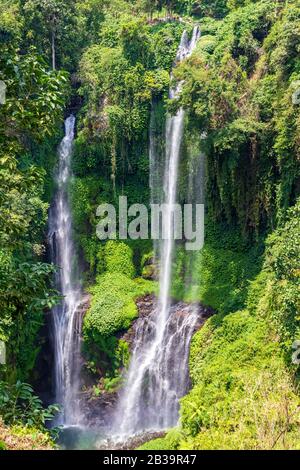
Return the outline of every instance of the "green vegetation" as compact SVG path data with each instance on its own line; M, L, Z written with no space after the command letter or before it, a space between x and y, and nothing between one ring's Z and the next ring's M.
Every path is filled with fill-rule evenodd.
M60 408L56 405L50 405L47 409L43 409L41 400L33 394L33 388L28 384L18 381L13 386L3 382L0 382L0 413L4 422L11 425L22 424L29 427L34 427L35 429L43 431L47 421L52 420Z
M119 195L127 195L129 205L135 203L149 204L148 132L152 99L166 96L169 86L169 75L184 26L175 22L167 23L149 24L140 10L138 14L132 15L132 5L125 1L122 13L118 10L118 2L112 2L105 13L98 42L85 49L79 64L79 74L81 82L79 92L85 102L80 112L78 135L73 160L74 180L72 194L76 226L78 226L78 242L91 269L91 274L95 273L97 255L99 243L96 237L96 225L98 221L95 216L97 206L102 203L116 203ZM134 257L138 252L136 268L139 273L141 257L152 249L151 244L145 246L138 242L134 245ZM164 111L159 118L164 121Z
M190 359L192 390L181 400L181 425L162 438L144 445L143 449L299 449L299 367L291 362L293 341L299 340L300 285L300 225L299 105L292 99L300 79L300 9L297 0L282 2L271 0L154 0L0 0L0 80L6 84L6 98L0 107L0 338L7 346L7 365L0 365L0 448L52 447L51 438L44 431L45 421L52 418L55 408L45 410L30 386L22 383L39 379L37 359L44 341L45 314L59 299L50 282L55 268L47 263L47 212L52 197L57 145L62 135L62 123L69 106L77 115L77 131L72 162L74 177L70 186L76 242L84 268L84 286L91 295L91 305L83 320L85 366L95 378L94 395L115 391L122 382L122 369L129 364L129 345L122 337L137 317L136 298L154 291L152 256L152 242L98 241L96 207L103 203L117 203L119 195L127 195L129 203L149 203L149 126L153 127L159 151L163 156L165 116L183 106L186 113L184 139L180 166L179 199L185 203L190 154L197 159L202 151L206 154L206 242L203 250L191 259L179 245L171 293L175 299L196 300L215 309L216 313L194 337ZM170 73L183 29L190 33L196 20L201 26L202 36L192 56L175 69L173 80L182 80L182 92L177 100L169 100ZM192 279L191 289L185 289L188 279Z
M179 299L183 298L188 302L192 300L197 300L221 313L227 313L244 308L246 299L249 281L254 278L261 268L264 246L262 238L253 244L241 237L238 230L230 228L225 224L215 224L208 220L205 229L205 245L203 249L192 256L192 284L197 287L192 290L186 288L186 277L189 273L190 256L182 249L178 251L172 288L172 296Z
M6 365L0 365L0 413L5 424L17 426L12 430L1 425L1 439L5 448L18 448L17 442L26 441L25 448L51 447L51 438L44 431L46 421L52 418L57 409L54 405L44 411L41 400L33 394L32 387L21 382L30 379L43 340L39 335L44 322L44 313L56 303L57 295L52 289L50 280L55 269L45 262L45 231L52 176L50 172L53 168L56 144L61 135L60 126L69 91L68 74L62 71L55 72L50 70L43 56L25 40L26 26L21 11L21 2L2 0L0 4L0 80L6 85L6 93L0 105L0 216L0 303L1 307L0 324L0 339L6 343Z
M286 222L268 238L266 252L262 270L248 287L246 302L248 309L228 314L220 313L208 320L203 328L194 336L190 358L190 369L193 386L192 390L181 402L181 426L175 435L178 439L172 440L168 434L165 439L147 443L142 449L182 449L299 449L299 421L298 366L292 364L292 344L299 336L300 279L299 272L300 248L300 207L299 203L289 211Z
M20 450L25 449L50 449L54 447L54 443L53 439L56 435L56 429L46 430L45 426L47 422L52 420L60 408L56 405L51 405L44 409L42 403L38 397L34 395L32 387L28 384L18 381L13 385L0 381L0 413L1 417L0 424L0 450L16 449Z
M188 109L190 126L208 133L204 145L208 161L207 202L209 213L215 221L239 227L240 232L256 238L260 232L274 227L287 207L295 202L298 192L299 173L297 136L299 131L299 112L292 100L293 82L299 78L299 64L297 50L299 39L299 9L296 2L290 2L286 8L272 1L265 0L258 2L250 2L245 7L236 9L222 21L210 20L205 23L202 37L199 42L197 51L189 61L177 69L177 78L185 78L185 86L179 102Z
M104 259L106 271L111 274L118 273L125 275L129 278L133 278L135 273L132 259L133 255L132 251L129 246L124 243L117 243L113 241L108 241L105 245L104 250L100 251L99 261Z
M138 278L132 279L134 272L131 249L124 243L115 241L109 241L101 252L101 259L106 271L97 276L96 283L90 290L92 294L91 306L85 317L83 331L87 359L95 366L107 371L110 378L111 374L118 374L118 370L128 364L128 346L126 342L117 338L119 334L129 329L133 320L137 318L138 312L135 300L145 294L153 292L154 288L153 282Z
M5 371L6 377L13 381L17 378L26 379L34 366L39 347L38 333L43 322L43 312L54 304L55 296L49 285L50 274L54 272L51 267L43 262L44 244L44 231L47 218L48 202L45 197L47 179L45 170L51 168L53 146L60 132L57 126L61 119L68 92L67 76L65 72L53 72L49 70L43 57L38 54L34 48L29 46L20 51L24 25L18 2L1 1L0 6L0 48L1 52L0 79L6 84L6 100L1 106L0 133L0 207L0 239L1 243L0 258L0 299L1 305L0 338L8 343L8 366ZM49 159L47 163L40 160L42 155Z
M299 110L293 102L294 81L299 79L299 62L297 52L299 45L299 10L296 2L289 2L285 8L268 0L229 6L233 10L221 21L206 19L203 24L202 37L193 56L176 70L176 78L185 80L182 96L173 106L183 105L189 114L186 142L193 138L195 130L208 132L203 144L207 159L207 222L205 246L195 263L198 299L216 309L218 313L195 335L191 349L190 368L193 386L189 394L181 400L181 426L160 439L144 444L143 449L297 449L299 445L299 418L298 366L292 364L293 342L299 339L299 311L300 305L299 276L300 247L299 204L299 163L298 158ZM174 292L182 296L186 262L182 256L177 267Z
M42 432L32 427L16 425L9 427L5 426L0 420L0 450L51 450L55 449L55 444L51 437L48 433Z

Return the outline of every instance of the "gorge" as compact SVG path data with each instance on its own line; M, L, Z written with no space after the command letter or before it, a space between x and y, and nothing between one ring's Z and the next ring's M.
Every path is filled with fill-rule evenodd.
M201 323L201 307L196 304L183 308L179 313L176 305L172 307L170 295L172 278L172 266L174 262L174 206L177 201L178 172L184 127L184 110L180 109L175 116L168 116L166 122L166 130L164 174L160 181L156 179L157 187L153 187L152 201L155 193L164 195L161 201L157 202L166 204L165 228L165 238L160 241L156 255L159 272L159 297L153 305L151 315L138 320L133 341L131 359L115 412L115 422L110 429L101 430L107 436L117 440L131 439L137 434L141 433L163 431L177 424L179 409L179 399L187 393L189 385L189 370L188 363L190 342L193 334ZM87 421L80 413L80 380L82 363L81 357L81 343L82 321L79 311L82 294L78 272L78 267L74 270L76 255L74 251L72 213L71 215L68 189L71 183L71 163L75 126L75 116L69 116L65 122L65 136L59 147L59 162L57 176L57 190L49 219L49 232L52 262L61 268L56 275L56 285L64 301L53 309L53 326L56 402L62 405L62 415L60 423L66 428L77 426L90 427ZM199 26L195 25L190 40L186 31L183 32L176 57L175 66L183 60L191 55L200 36ZM170 99L176 98L180 94L181 83L170 89ZM154 173L162 163L154 160L159 157L152 154L152 169ZM150 172L150 181L154 181L154 175ZM148 147L153 151L152 142Z
M298 95L299 76L300 12L298 1L279 2L272 0L159 0L52 0L0 0L0 90L7 90L0 102L0 349L6 349L6 364L0 364L0 449L134 449L164 451L238 449L297 449L299 445L299 365L294 363L294 346L299 339L300 181L299 146L300 125ZM133 217L138 208L152 215L152 206L162 204L165 210L165 238L150 240ZM184 223L183 236L172 237L175 221L173 206L191 207L190 224ZM98 207L114 208L110 236L99 237L99 223L105 215ZM126 197L129 236L124 235L116 208ZM190 249L198 207L201 230L197 235L198 250Z

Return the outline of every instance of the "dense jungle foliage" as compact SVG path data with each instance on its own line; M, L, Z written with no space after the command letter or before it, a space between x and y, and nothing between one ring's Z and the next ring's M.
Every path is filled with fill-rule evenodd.
M152 242L143 240L100 242L96 235L96 209L99 204L117 202L120 195L126 195L129 203L149 203L149 136L154 110L155 132L160 151L164 153L165 115L184 106L186 119L179 185L186 181L189 155L192 147L197 159L201 151L206 155L206 236L204 249L193 259L193 293L186 291L185 282L189 259L180 247L174 272L172 295L175 299L198 300L217 312L194 337L190 357L192 390L181 400L181 424L164 438L145 444L144 449L260 449L299 448L299 367L292 363L293 344L299 337L300 285L300 165L299 147L300 121L298 97L300 74L300 5L298 0L164 0L0 0L0 80L6 87L5 99L0 102L0 339L6 343L7 363L0 366L0 411L4 424L0 423L0 446L9 432L16 440L36 435L37 447L52 446L51 437L45 431L45 421L52 418L56 408L44 410L28 382L37 384L39 379L38 361L46 342L45 326L50 310L60 300L51 283L55 267L49 264L47 249L47 213L53 192L57 145L63 134L63 118L71 111L77 114L77 130L73 158L73 180L70 188L77 248L83 263L85 288L93 297L83 325L85 368L97 384L104 376L107 383L119 384L120 369L128 364L128 346L120 337L138 315L135 299L158 288L152 279ZM191 30L198 21L202 34L194 53L170 74L182 32ZM168 92L172 80L183 80L182 92L178 99L170 100ZM13 416L4 411L7 403L15 403Z

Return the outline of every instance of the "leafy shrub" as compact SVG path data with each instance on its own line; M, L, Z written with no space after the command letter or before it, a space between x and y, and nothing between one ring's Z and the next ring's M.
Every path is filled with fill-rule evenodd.
M122 376L119 375L119 376L111 378L109 377L105 378L104 381L103 385L106 392L113 392L119 388L122 382Z
M25 379L34 366L36 358L40 348L37 338L38 333L41 327L44 323L43 312L47 309L51 308L58 302L57 293L52 290L49 286L49 280L54 271L54 267L45 263L39 263L23 262L6 251L0 249L0 296L2 312L0 322L0 338L7 342L7 356L10 367L10 375L21 379Z
M0 450L53 450L55 447L55 440L56 436L52 436L52 429L50 432L46 431L42 431L33 427L26 426L18 424L11 426L6 426L0 418Z
M0 414L3 419L5 424L13 425L18 424L22 424L26 426L41 430L45 430L46 421L51 421L59 410L59 405L51 405L46 408L44 408L40 399L34 395L32 387L28 384L19 381L13 385L0 381Z

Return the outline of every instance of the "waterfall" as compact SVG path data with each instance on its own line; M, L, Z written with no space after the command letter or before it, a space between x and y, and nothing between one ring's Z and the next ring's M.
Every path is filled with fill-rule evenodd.
M116 423L117 432L124 437L145 430L164 429L176 425L178 418L179 399L186 393L188 386L188 361L190 341L198 319L196 308L179 310L170 306L170 295L174 242L172 234L173 226L173 207L176 202L177 192L179 159L184 127L184 109L179 109L176 115L167 117L166 128L166 156L163 183L164 194L163 201L167 206L166 217L166 224L167 234L166 239L161 241L158 250L160 269L160 293L156 309L150 317L139 319L135 334L134 347L125 386L118 405ZM200 34L199 27L195 27L190 42L187 32L183 33L176 59L176 65L192 53ZM157 165L152 131L150 134L150 184L152 191L152 199L156 198L153 192L157 183ZM176 87L170 89L170 98L176 98L181 91L182 83L178 83Z
M52 309L52 317L55 369L54 372L56 401L62 405L63 409L59 424L70 425L79 424L80 420L79 404L78 400L79 384L80 356L81 318L79 311L81 292L77 266L72 235L72 218L68 195L68 187L71 176L71 163L72 149L74 137L75 117L72 115L65 120L65 135L59 147L59 164L56 179L57 191L49 215L49 236L52 262L59 267L55 277L56 288L62 296L62 302Z

